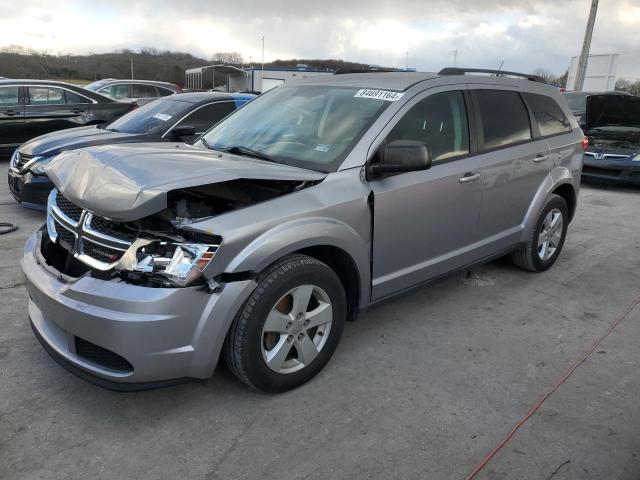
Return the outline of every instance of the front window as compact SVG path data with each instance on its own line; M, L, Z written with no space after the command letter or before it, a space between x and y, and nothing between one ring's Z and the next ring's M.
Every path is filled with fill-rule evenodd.
M258 152L276 162L326 172L335 171L367 129L391 102L378 97L359 95L361 89L348 87L304 85L278 87L252 101L209 131L204 137L206 144L213 149L226 150L241 147ZM386 98L395 98L392 94Z
M62 89L47 87L28 87L29 101L30 105L46 105L65 104L65 99L64 92Z
M117 100L129 98L128 84L115 84L103 88L97 91L101 94Z
M161 99L156 101L146 104L119 118L107 125L104 129L112 131L135 134L147 134L164 132L183 116L190 104L184 102L165 99Z

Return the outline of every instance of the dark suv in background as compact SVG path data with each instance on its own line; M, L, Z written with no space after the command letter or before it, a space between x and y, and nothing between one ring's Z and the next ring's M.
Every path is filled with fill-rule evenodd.
M96 125L111 121L135 108L135 105L117 102L104 96L77 86L62 82L35 80L0 80L0 159L8 159L15 149L28 140L53 131L87 125Z

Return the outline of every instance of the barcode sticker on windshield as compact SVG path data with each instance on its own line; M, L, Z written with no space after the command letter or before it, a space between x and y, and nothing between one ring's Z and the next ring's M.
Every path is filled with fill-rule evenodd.
M167 121L171 119L171 115L161 113L157 113L153 115L153 117L166 122Z
M405 93L402 93L384 90L360 89L353 97L360 98L368 98L389 101L394 102L400 99Z

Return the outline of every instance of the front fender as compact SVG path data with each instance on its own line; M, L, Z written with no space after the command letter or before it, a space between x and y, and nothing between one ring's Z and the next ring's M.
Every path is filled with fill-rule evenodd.
M279 225L266 231L250 243L233 258L228 264L225 273L252 272L261 272L268 266L284 256L309 247L328 246L339 248L348 254L353 260L357 268L360 282L360 293L370 292L370 238L364 238L355 230L345 223L335 219L324 217L311 217L293 220Z

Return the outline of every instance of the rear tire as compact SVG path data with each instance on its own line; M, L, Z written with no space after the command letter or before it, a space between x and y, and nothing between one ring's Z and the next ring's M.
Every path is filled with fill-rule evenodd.
M322 369L331 357L340 339L347 313L346 293L336 273L325 264L309 256L296 254L287 256L266 269L257 280L258 285L236 317L227 336L223 354L229 368L238 379L255 389L271 393L283 392L297 387L308 381Z
M563 247L566 235L569 217L567 204L561 196L551 194L539 214L538 219L529 239L523 248L510 255L514 263L521 268L534 272L541 272L551 267L557 259Z

